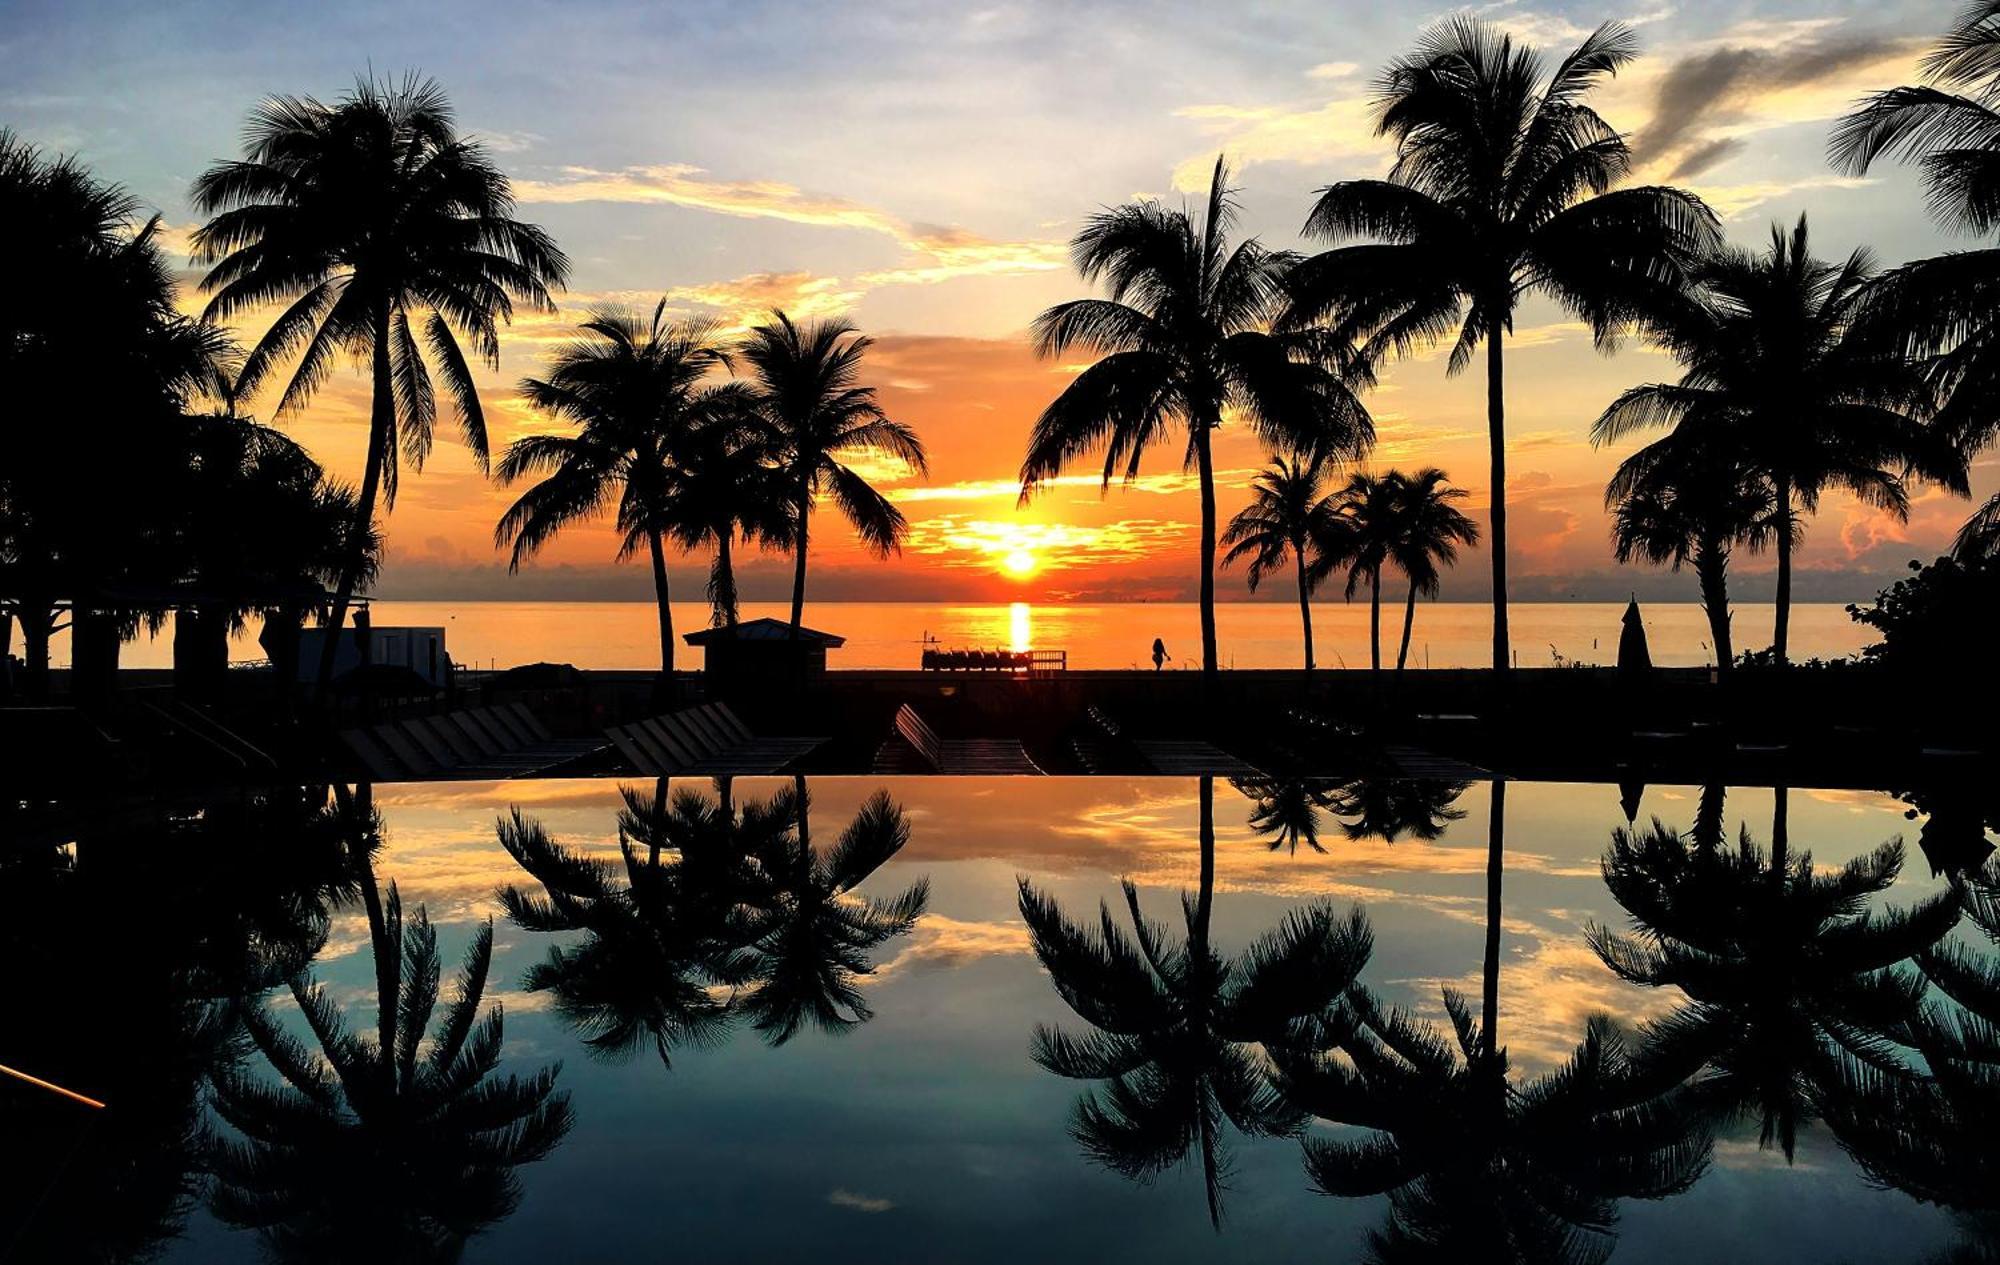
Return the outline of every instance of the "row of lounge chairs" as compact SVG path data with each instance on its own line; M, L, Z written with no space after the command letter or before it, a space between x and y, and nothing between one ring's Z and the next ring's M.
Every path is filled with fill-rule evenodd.
M604 744L596 739L557 739L524 704L517 703L394 720L342 732L340 736L348 749L373 778L380 780L445 777L469 779L499 779L543 774L603 749Z
M889 735L877 751L872 772L879 774L1041 775L1044 771L1032 761L1020 740L987 738L941 739L911 706L903 703L896 712Z
M1200 739L1142 737L1131 733L1102 707L1094 705L1086 709L1085 729L1071 744L1078 761L1090 773L1136 775L1149 774L1238 777L1259 775L1259 769L1211 742Z
M773 774L787 771L790 765L823 745L826 738L758 736L725 704L706 704L689 709L605 730L605 734L637 772L648 776L756 774Z

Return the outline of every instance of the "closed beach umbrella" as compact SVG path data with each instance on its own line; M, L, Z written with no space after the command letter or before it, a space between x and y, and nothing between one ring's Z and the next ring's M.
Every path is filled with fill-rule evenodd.
M1623 626L1620 638L1617 665L1621 676L1637 676L1650 672L1652 665L1647 639L1636 597L1632 597L1623 616Z
M1634 824L1642 803L1646 783L1641 779L1628 779L1620 782L1620 806L1627 824Z

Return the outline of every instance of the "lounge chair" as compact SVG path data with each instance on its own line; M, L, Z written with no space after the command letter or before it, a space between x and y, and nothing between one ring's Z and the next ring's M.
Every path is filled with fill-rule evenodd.
M639 774L653 776L755 775L781 773L826 742L825 737L758 736L725 704L711 703L605 730L605 735Z
M897 709L890 734L877 752L873 770L876 774L921 773L960 775L1039 775L1043 773L1017 739L941 739L910 705L904 704Z

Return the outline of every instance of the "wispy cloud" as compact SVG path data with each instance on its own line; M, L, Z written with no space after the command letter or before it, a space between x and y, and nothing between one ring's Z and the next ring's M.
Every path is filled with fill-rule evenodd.
M1100 526L1057 523L1024 523L945 515L911 522L905 552L934 559L941 565L952 567L991 567L995 560L1023 550L1034 554L1044 571L1068 571L1131 562L1181 547L1193 526L1177 520L1131 519Z
M896 1206L893 1201L886 1198L858 1193L837 1187L828 1194L827 1201L830 1205L868 1214L876 1214L890 1211Z

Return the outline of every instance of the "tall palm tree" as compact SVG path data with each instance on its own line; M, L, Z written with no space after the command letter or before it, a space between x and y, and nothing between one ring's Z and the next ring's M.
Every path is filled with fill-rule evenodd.
M2000 227L2000 3L1978 0L1963 7L1956 23L1920 63L1926 83L1875 93L1836 125L1828 146L1834 165L1854 175L1865 175L1879 158L1900 157L1918 164L1933 217L1944 227L1966 235L1989 236ZM1876 336L1897 351L1926 359L1931 381L1944 401L1936 422L1966 457L2000 437L2000 323L1994 315L2000 290L2000 246L1989 245L1911 262L1883 275L1874 286L1867 321ZM1978 540L1981 524L2000 523L2000 493L1975 514L1961 540Z
M507 509L495 528L496 544L511 547L510 570L516 570L565 528L613 508L621 561L645 549L649 556L656 599L662 675L671 676L676 658L665 545L680 525L675 500L677 463L697 430L732 419L742 392L707 378L728 360L711 323L667 321L663 298L646 321L621 312L596 312L580 328L585 336L561 349L542 378L524 378L519 390L531 406L577 428L573 434L533 434L510 443L494 473L504 485L534 474L542 476Z
M488 458L486 426L466 348L497 367L499 326L510 321L517 302L539 311L554 311L550 291L564 283L569 261L542 229L515 219L509 183L478 143L459 136L448 100L437 83L411 76L394 85L366 78L331 105L309 97L274 96L251 112L241 160L216 163L194 181L192 203L208 220L193 237L195 261L210 268L200 286L209 296L204 318L220 321L278 303L287 303L249 354L243 374L252 387L294 356L297 363L276 408L281 419L306 405L344 352L370 363L371 395L369 438L350 543L351 559L336 592L329 627L340 630L361 571L379 494L393 507L401 463L420 469L432 446L437 407L433 367L456 406L464 443L483 472ZM331 675L338 635L326 637L319 673L321 689Z
M1739 543L1754 553L1765 549L1775 529L1771 486L1730 450L1669 435L1623 460L1606 487L1605 503L1613 512L1613 549L1620 564L1637 559L1678 570L1684 565L1693 565L1710 630L1720 679L1727 680L1735 664L1728 590L1728 561Z
M1230 244L1237 213L1224 160L1218 156L1202 218L1146 200L1093 214L1071 243L1073 263L1085 281L1106 283L1107 297L1066 301L1039 314L1033 327L1036 351L1047 358L1079 351L1099 356L1045 409L1035 423L1021 471L1022 503L1075 459L1104 447L1103 487L1120 471L1128 482L1137 478L1143 453L1176 426L1187 432L1183 467L1197 470L1201 495L1200 588L1203 672L1212 678L1218 667L1214 619L1216 519L1212 439L1228 410L1236 410L1270 450L1306 454L1320 460L1360 457L1373 442L1373 423L1316 335L1272 333L1268 327L1293 255L1267 250L1253 238Z
M1906 909L1872 908L1872 898L1892 884L1904 860L1901 840L1892 840L1830 873L1816 873L1809 854L1790 854L1783 788L1778 791L1769 859L1744 830L1734 850L1706 830L1684 837L1656 820L1648 831L1616 830L1602 865L1607 886L1632 919L1635 935L1622 935L1593 924L1587 935L1598 955L1622 980L1650 987L1676 986L1689 998L1686 1006L1647 1027L1648 1060L1675 1078L1693 1077L1696 1091L1719 1110L1755 1114L1764 1146L1776 1143L1790 1160L1799 1127L1812 1118L1822 1089L1850 1057L1891 1076L1904 1071L1878 1034L1897 1031L1915 1016L1923 982L1896 966L1938 942L1959 920L1958 896L1949 888Z
M1483 340L1487 356L1495 670L1508 670L1506 466L1503 341L1519 301L1532 293L1548 297L1591 325L1601 348L1610 349L1621 327L1658 304L1658 290L1679 284L1686 260L1718 233L1713 218L1697 197L1660 186L1611 189L1631 168L1627 141L1586 103L1591 90L1637 55L1631 31L1615 23L1600 27L1544 77L1540 55L1488 24L1460 16L1434 25L1376 81L1377 131L1396 143L1396 163L1386 179L1340 181L1322 190L1305 231L1337 245L1294 270L1288 323L1298 328L1330 321L1336 345L1358 342L1369 359L1419 350L1457 331L1447 367L1462 372Z
M743 383L716 391L710 418L687 434L668 473L667 497L671 539L685 551L712 548L714 552L707 588L714 626L734 626L740 617L733 554L735 542L781 545L789 538L793 497L772 465L767 443L768 433L755 413L753 396Z
M363 788L359 801L338 788L350 830L350 865L366 915L375 976L376 1030L351 1032L331 995L304 970L290 977L289 990L319 1051L316 1056L260 1003L239 1007L245 1031L277 1076L276 1082L239 1071L217 1079L212 1104L236 1135L210 1146L211 1209L223 1222L258 1231L278 1258L288 1260L456 1260L469 1239L513 1211L522 1196L514 1168L548 1157L572 1126L568 1095L555 1090L558 1067L545 1067L526 1079L497 1076L505 1035L499 1007L480 1013L492 954L492 923L482 924L466 951L453 996L433 1031L441 973L436 937L421 906L406 921L395 883L382 896L369 858L380 828Z
M1219 1229L1229 1159L1223 1121L1252 1136L1285 1136L1303 1126L1303 1118L1271 1090L1258 1051L1288 1039L1292 1028L1336 1003L1368 960L1373 936L1358 908L1342 919L1325 901L1298 910L1233 960L1217 954L1209 941L1214 879L1213 778L1200 780L1200 886L1195 898L1182 897L1186 939L1176 944L1167 927L1145 918L1132 883L1122 884L1133 932L1128 939L1104 904L1096 927L1070 922L1052 897L1019 878L1019 906L1037 956L1062 999L1090 1028L1082 1035L1037 1025L1032 1053L1038 1063L1061 1077L1110 1082L1102 1097L1088 1092L1076 1103L1070 1132L1093 1160L1124 1176L1144 1181L1199 1153L1211 1222Z
M1263 577L1290 562L1295 572L1303 636L1305 669L1312 672L1315 665L1310 599L1315 583L1312 564L1316 556L1328 550L1340 551L1345 528L1327 488L1330 460L1320 455L1273 457L1251 484L1251 503L1233 517L1219 542L1227 551L1221 560L1226 567L1248 558L1247 585L1254 594Z
M1447 473L1435 467L1424 467L1412 475L1400 475L1397 486L1396 532L1387 557L1410 581L1396 666L1399 675L1404 669L1410 648L1417 595L1435 597L1440 589L1441 569L1456 564L1459 544L1471 545L1478 541L1478 525L1452 504L1468 495L1464 490L1446 485Z
M1364 580L1369 586L1371 670L1379 674L1381 666L1380 618L1382 569L1390 560L1399 538L1402 507L1402 477L1394 471L1380 476L1364 472L1354 473L1336 496L1337 513L1344 525L1344 549L1324 553L1318 561L1326 573L1343 565L1347 570L1344 596L1350 601Z
M1813 513L1823 492L1837 488L1901 517L1907 517L1906 475L1923 474L1962 492L1966 483L1963 461L1926 426L1932 394L1914 361L1876 346L1858 323L1875 269L1870 253L1858 249L1837 266L1812 257L1804 215L1789 234L1774 224L1769 249L1759 254L1728 246L1715 251L1694 266L1697 296L1654 313L1655 336L1685 367L1681 381L1629 387L1592 425L1593 444L1611 443L1644 428L1670 424L1692 450L1712 450L1714 461L1737 461L1769 485L1777 569L1773 647L1780 663L1787 658L1794 546L1800 512Z
M792 519L787 542L794 553L795 570L790 619L794 638L802 624L811 518L819 495L828 494L868 548L883 558L898 552L908 525L901 511L847 462L857 457L889 457L922 474L929 470L924 445L911 428L884 415L873 387L860 385L861 362L872 341L843 320L796 323L786 313L774 310L771 320L750 330L737 351L748 368L758 408L767 428L770 460L790 494Z

